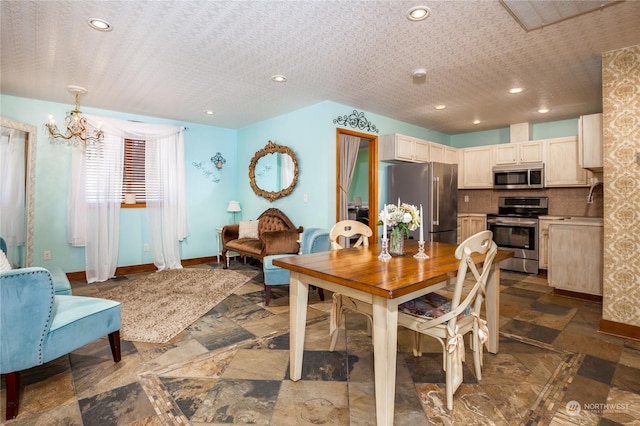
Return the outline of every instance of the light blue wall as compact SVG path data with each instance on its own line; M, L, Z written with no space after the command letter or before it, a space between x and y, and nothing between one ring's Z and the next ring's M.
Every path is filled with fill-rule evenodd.
M235 177L237 168L236 147L236 131L209 126L88 108L83 108L83 112L94 114L155 123L171 124L188 127L184 137L185 143L186 177L189 230L189 236L181 245L181 258L195 258L214 255L216 251L216 237L215 228L231 222L231 216L226 211L226 202L237 197ZM38 266L57 265L67 272L85 271L84 249L71 247L66 241L67 219L66 206L69 177L71 150L68 146L50 145L43 126L51 113L59 124L72 106L38 100L0 95L1 116L36 126L37 130L34 217L34 252L33 265ZM147 239L146 209L121 209L119 262L119 266L151 263L150 253L142 251ZM214 183L191 164L203 161L208 162L219 150L227 161L222 170L213 173L220 182ZM42 255L44 250L51 250L51 260L44 262Z
M355 198L359 196L364 204L368 204L369 174L369 149L361 149L358 154L356 161L354 172L348 194L348 198L349 202L354 202Z
M467 133L450 136L450 145L458 148L462 148L506 143L510 143L510 128L502 128L491 130ZM531 140L538 140L561 137L576 136L578 133L578 118L542 123L532 124L531 129Z
M87 113L155 123L171 124L189 127L185 134L185 150L189 236L181 245L182 259L212 256L216 253L216 228L232 222L232 214L225 212L228 200L239 200L243 210L236 219L254 219L267 208L276 207L285 212L297 226L329 228L335 222L336 127L335 119L353 113L353 107L327 101L236 130L89 108L82 109ZM37 137L34 242L34 266L58 265L67 272L84 271L84 249L71 247L66 238L66 206L71 152L69 147L50 145L43 126L50 113L60 122L72 105L0 95L1 116L37 126ZM269 140L290 147L297 155L299 167L298 184L290 196L271 202L254 194L249 184L248 167L255 152L265 146ZM377 136L390 133L400 133L443 144L458 147L503 143L506 129L451 136L360 110L378 130ZM142 250L148 240L145 209L122 209L118 266L151 263L150 255ZM537 139L576 135L577 119L533 125L533 137ZM386 171L389 163L379 162L378 211L386 199ZM221 170L215 169L209 159L219 151L226 160ZM51 250L52 259L47 262L42 259L43 250ZM340 126L347 129L367 133L363 130ZM205 169L195 167L201 162Z
M333 122L336 118L351 114L355 108L327 101L262 122L257 123L238 130L238 196L243 210L241 215L245 220L254 219L268 207L275 207L285 212L296 226L329 228L335 223L336 133L337 127L378 136L389 133L400 133L448 145L450 140L447 135L360 110L371 123L378 129L378 133L339 125ZM299 178L297 186L290 196L272 202L256 196L250 188L248 177L248 166L255 152L264 147L269 140L290 147L296 154L299 164ZM388 164L380 162L379 167L379 199L382 204L386 193L384 182L385 170ZM304 201L305 193L308 201Z

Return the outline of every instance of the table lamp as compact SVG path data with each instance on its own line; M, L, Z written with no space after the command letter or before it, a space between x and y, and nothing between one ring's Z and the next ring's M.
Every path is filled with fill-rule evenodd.
M227 212L232 212L233 214L233 222L235 225L236 221L236 213L241 211L241 207L240 206L239 201L229 201L228 203Z

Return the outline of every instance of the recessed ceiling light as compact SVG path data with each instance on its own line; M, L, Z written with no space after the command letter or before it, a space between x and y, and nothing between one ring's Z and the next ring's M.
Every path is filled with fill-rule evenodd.
M436 105L433 107L437 110L442 110L446 108L446 105L440 104L441 105Z
M517 94L523 92L524 89L520 87L516 87L509 89L509 93L513 94Z
M93 29L104 32L108 32L112 30L112 28L111 24L106 21L102 19L97 18L93 18L88 21L88 23Z
M215 113L211 110L205 110L204 113L208 115L212 115Z
M429 16L431 11L428 7L424 6L417 6L412 8L407 11L407 18L412 21L420 21L425 19Z
M272 81L279 83L282 83L287 81L287 77L283 75L274 75L271 77Z
M538 110L538 113L545 114L549 112L550 110L550 109L546 107L543 107Z
M476 125L482 123L480 122L482 121L477 119L472 122L475 126Z

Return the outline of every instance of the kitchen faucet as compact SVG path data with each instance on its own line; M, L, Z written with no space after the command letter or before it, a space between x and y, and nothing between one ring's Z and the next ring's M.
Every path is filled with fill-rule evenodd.
M587 199L587 204L589 204L593 203L593 192L595 188L599 185L603 185L603 183L602 181L598 181L594 183L590 186L590 188L589 193Z

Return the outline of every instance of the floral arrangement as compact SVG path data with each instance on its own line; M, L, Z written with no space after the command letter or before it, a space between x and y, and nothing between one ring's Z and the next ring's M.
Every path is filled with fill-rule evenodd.
M409 237L409 231L417 230L421 223L420 214L416 206L405 203L403 203L398 206L391 204L387 204L380 213L377 225L383 225L386 215L386 225L391 229L392 233L398 232Z

